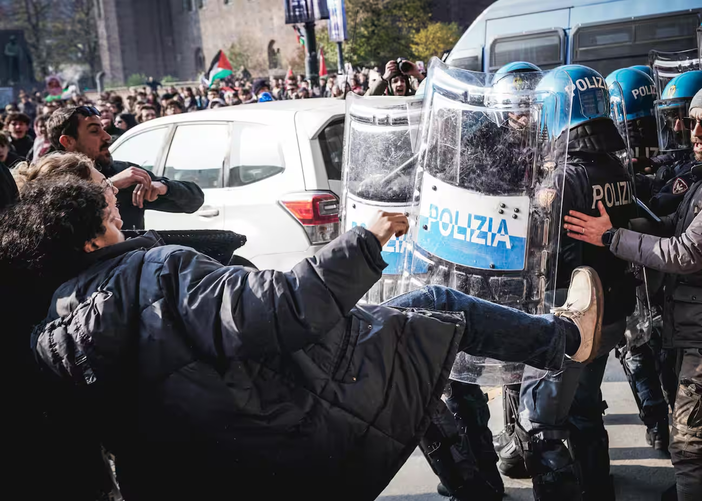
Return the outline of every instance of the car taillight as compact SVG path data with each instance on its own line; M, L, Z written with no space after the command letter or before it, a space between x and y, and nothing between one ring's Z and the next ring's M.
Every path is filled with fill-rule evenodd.
M339 199L334 195L327 192L307 192L287 195L280 202L288 211L304 228L312 244L321 244L329 242L338 236L340 227L339 212Z

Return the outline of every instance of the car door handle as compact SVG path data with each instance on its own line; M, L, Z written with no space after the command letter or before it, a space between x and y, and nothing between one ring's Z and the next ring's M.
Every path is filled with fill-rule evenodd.
M219 216L220 212L218 209L207 209L205 210L201 210L195 213L199 216L201 217L210 218Z

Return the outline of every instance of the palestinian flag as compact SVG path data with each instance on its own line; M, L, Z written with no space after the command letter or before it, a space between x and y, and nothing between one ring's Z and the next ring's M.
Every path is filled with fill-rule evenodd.
M323 49L324 48L320 47L319 54L319 77L327 77L328 75L325 59Z
M305 34L302 31L297 25L293 25L293 28L295 31L298 43L302 46L304 47L306 44Z
M208 87L211 87L216 80L223 79L233 74L233 70L231 64L222 50L220 50L215 56L208 70L205 75Z

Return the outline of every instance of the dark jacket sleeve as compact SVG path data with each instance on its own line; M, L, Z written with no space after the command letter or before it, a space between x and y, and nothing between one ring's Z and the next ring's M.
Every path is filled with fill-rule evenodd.
M144 202L144 208L164 212L193 213L199 209L204 203L204 195L201 189L196 183L185 181L175 181L162 177L158 177L149 172L153 181L165 182L168 187L168 192L163 196L159 196L154 202Z
M4 164L0 162L0 211L13 204L18 201L19 197L18 190L15 181L8 168Z
M381 276L382 269L387 265L382 261L380 244L373 234L362 228L356 228L339 237L319 251L315 257L306 259L294 267L290 272L256 271L239 267L224 267L203 255L186 249L172 253L164 264L160 278L166 301L182 322L188 337L201 353L213 354L220 360L254 359L298 351L326 334L345 317L359 300Z

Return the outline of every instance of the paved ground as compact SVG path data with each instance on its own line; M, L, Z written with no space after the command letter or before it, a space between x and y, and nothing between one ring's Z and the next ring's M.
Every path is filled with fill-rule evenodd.
M610 439L611 472L614 476L618 501L659 501L660 493L673 483L673 472L669 458L647 446L644 436L644 428L639 419L635 403L619 362L611 355L602 390L609 407L605 419ZM417 450L378 499L384 501L438 501L447 499L436 494L437 479L429 467L421 452ZM514 500L525 501L533 499L530 481L505 479L506 491L505 500ZM490 425L494 434L502 428L501 396L490 401L491 418Z

